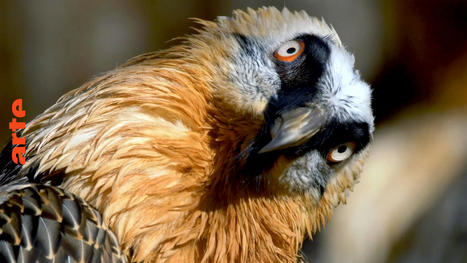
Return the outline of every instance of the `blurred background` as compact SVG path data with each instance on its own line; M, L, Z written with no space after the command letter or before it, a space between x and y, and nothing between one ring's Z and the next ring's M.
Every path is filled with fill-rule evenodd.
M311 15L324 18L335 27L349 51L355 54L357 67L373 88L373 102L376 119L376 132L371 154L360 182L349 197L347 205L338 208L324 230L304 244L304 252L312 262L467 262L467 0L357 0L349 1L341 0L217 1L213 0L107 1L74 0L62 1L43 0L39 1L0 0L0 142L5 144L11 134L7 126L12 117L11 104L16 98L22 98L27 113L26 120L30 120L54 103L63 93L77 87L97 74L114 68L133 56L168 47L172 38L194 32L191 27L196 26L189 18L196 17L211 20L220 15L230 15L233 9L265 6L287 7L293 10L305 10Z

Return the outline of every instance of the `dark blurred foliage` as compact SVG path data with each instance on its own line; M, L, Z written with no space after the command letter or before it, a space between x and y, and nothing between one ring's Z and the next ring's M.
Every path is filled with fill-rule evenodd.
M366 80L371 83L374 90L374 105L377 127L391 123L409 109L418 108L414 116L428 112L467 108L467 0L357 0L351 1L341 0L233 1L196 0L175 1L171 0L105 1L77 0L62 1L44 0L37 1L15 0L0 0L0 143L5 142L10 135L8 123L12 117L10 104L17 98L23 98L28 120L32 119L51 105L64 93L77 87L97 74L112 69L133 56L171 46L170 39L194 32L191 28L197 26L190 18L194 17L211 20L220 15L230 15L233 9L271 5L281 9L284 5L293 10L305 10L316 17L323 17L334 26L348 49L355 54L357 66ZM437 249L456 256L455 251L465 250L465 214L467 209L464 201L466 197L465 173L461 173L443 197L433 205L433 212L422 215L391 249L390 262L418 262L420 251ZM323 244L318 241L306 247L313 260ZM426 236L433 227L441 224L448 227L436 235ZM445 238L448 234L448 242L438 246L426 240ZM442 259L429 262L443 262ZM446 217L437 217L440 213Z

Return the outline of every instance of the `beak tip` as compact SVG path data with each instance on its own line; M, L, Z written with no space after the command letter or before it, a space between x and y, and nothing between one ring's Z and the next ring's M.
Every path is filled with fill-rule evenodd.
M269 143L267 144L257 152L260 154L261 154L269 152L275 149L269 145L271 144Z
M280 149L285 148L283 147L287 144L284 143L285 139L283 136L279 136L275 137L268 143L259 150L258 153L261 154L274 151Z

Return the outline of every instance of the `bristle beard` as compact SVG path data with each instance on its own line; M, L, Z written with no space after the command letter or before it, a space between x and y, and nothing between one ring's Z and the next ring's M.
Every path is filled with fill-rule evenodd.
M27 162L22 169L37 169L34 180L46 182L49 175L60 171L64 182L59 186L77 195L93 205L101 212L106 223L116 233L123 250L133 262L295 262L304 237L318 230L329 216L332 208L345 200L345 190L351 188L358 175L358 169L343 169L338 176L330 180L322 197L318 199L310 195L288 195L244 187L238 178L236 158L258 132L263 121L259 115L242 107L234 108L239 99L233 92L222 100L214 100L219 93L233 88L216 86L219 68L225 68L228 63L227 48L234 45L218 41L228 33L217 31L228 22L201 22L205 27L198 35L186 38L184 44L162 52L142 55L131 60L123 66L98 77L64 96L53 106L26 126L24 134L27 138ZM238 13L231 26L242 27L240 20L249 14ZM276 176L286 169L286 164L272 166ZM287 11L287 20L293 15L308 19L303 13L293 14ZM272 16L280 16L279 10L271 10ZM266 16L266 11L260 11L258 17Z

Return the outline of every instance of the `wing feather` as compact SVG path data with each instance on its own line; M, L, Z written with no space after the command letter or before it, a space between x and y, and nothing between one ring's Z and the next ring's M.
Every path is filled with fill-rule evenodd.
M113 262L127 262L122 252L115 236L105 225L99 212L81 199L56 187L52 186L33 184L26 184L22 185L8 185L0 187L0 262Z

